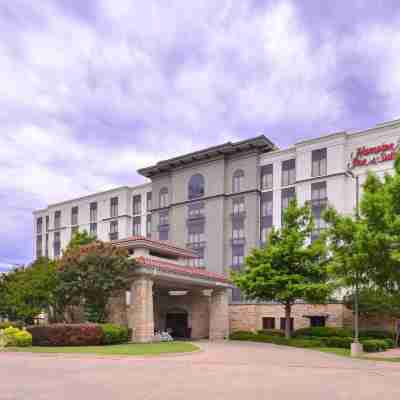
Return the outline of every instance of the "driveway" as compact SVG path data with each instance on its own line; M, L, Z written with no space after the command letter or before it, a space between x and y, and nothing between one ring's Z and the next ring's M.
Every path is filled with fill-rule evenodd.
M0 353L0 400L25 400L60 399L77 400L81 399L108 400L122 399L137 400L205 400L237 399L246 400L280 399L329 400L334 399L391 400L400 398L400 363L396 363L355 360L309 350L282 347L269 344L238 342L218 343L201 342L204 351L191 354L148 358L140 357L107 357L64 355L44 355L24 353Z

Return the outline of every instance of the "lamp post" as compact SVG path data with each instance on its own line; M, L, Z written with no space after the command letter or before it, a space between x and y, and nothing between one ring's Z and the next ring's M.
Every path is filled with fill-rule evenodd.
M354 298L354 340L351 346L351 355L354 357L360 356L363 352L363 345L359 341L359 293L358 278L358 274L356 273L355 285ZM359 209L359 176L349 169L346 172L346 176L350 177L355 180L356 186L356 220L358 221L360 216Z

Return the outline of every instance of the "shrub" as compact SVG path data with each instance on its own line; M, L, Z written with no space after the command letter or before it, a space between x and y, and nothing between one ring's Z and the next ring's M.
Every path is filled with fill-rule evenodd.
M23 323L19 321L15 321L11 322L12 321L9 321L5 322L0 322L0 330L5 329L10 327L14 327L17 328L22 329L24 325Z
M276 329L265 329L257 331L258 334L270 336L281 336L281 337L285 336L285 335L284 331Z
M252 332L248 331L237 331L230 334L229 338L232 340L244 340L242 341L249 340L254 340L256 336L256 334Z
M312 337L352 337L352 331L346 328L324 327L310 327L306 328L299 329L294 332L293 337L311 336Z
M388 339L383 339L386 343L389 349L397 347L396 346L395 341L393 339L387 338Z
M321 342L322 342L323 346L327 347L340 348L350 349L353 339L350 337L336 337L332 336L334 337L324 337L320 338Z
M124 343L128 342L129 338L129 331L127 327L117 325L113 324L102 324L101 327L103 335L102 339L102 343L107 345L112 344L117 344Z
M365 338L365 339L369 338L376 339L392 339L396 336L393 332L382 330L361 330L359 333L360 338Z
M2 330L1 331L1 346L9 346L26 347L32 345L32 337L30 333L25 330L22 330L11 326L7 328Z
M27 328L32 335L32 341L34 346L76 346L95 345L99 345L102 343L103 335L103 331L100 325L94 324L51 324L53 325L31 326Z
M363 346L365 352L380 352L389 349L389 346L385 339L374 339L372 340L363 340L360 342L364 345Z

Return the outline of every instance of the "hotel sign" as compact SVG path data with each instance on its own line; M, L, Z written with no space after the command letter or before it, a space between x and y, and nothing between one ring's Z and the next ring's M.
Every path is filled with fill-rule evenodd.
M394 161L396 157L396 153L400 151L400 138L398 143L384 143L376 146L372 146L368 147L367 146L359 147L356 152L351 154L351 161L349 164L349 168L354 168L372 165L375 165L389 161Z

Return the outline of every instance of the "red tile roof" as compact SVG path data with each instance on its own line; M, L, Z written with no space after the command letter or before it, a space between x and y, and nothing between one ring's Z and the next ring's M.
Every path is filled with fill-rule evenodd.
M112 241L113 244L123 244L129 242L142 241L150 246L155 247L176 253L188 258L195 258L197 257L196 253L189 249L178 247L164 241L154 240L141 236L133 236L126 238Z
M156 268L162 271L175 273L177 274L191 276L200 278L205 279L218 281L226 283L230 283L230 280L226 276L203 269L192 267L186 267L175 263L163 261L154 258L141 256L136 258L136 260L142 267Z

